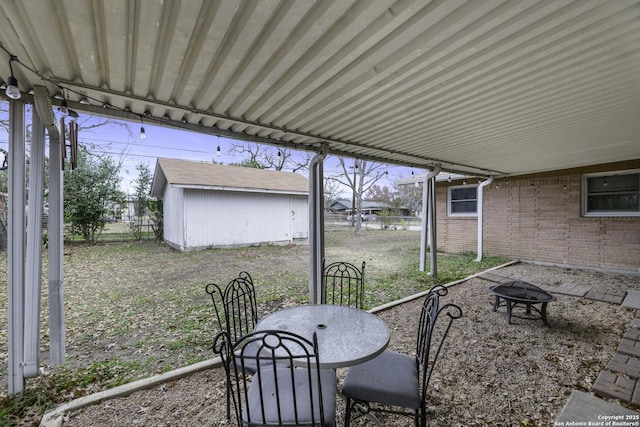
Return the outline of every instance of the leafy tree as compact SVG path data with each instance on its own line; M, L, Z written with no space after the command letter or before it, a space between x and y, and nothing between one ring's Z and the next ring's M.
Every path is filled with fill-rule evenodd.
M113 125L122 126L130 130L128 125L119 121L110 119L100 119L87 115L82 115L78 123L79 127L79 132L88 131L108 125ZM26 151L26 172L25 180L28 191L30 147L30 143L32 134L32 126L30 118L33 113L33 109L31 105L26 105L25 138L27 142ZM9 103L4 101L0 103L0 135L8 135L10 126L9 115ZM2 241L6 239L7 213L7 203L0 207L0 249L2 246ZM0 169L0 192L5 193L8 191L7 186L7 170ZM49 159L45 156L45 183L45 200L48 194ZM0 152L0 166L4 160L4 153ZM66 170L70 169L68 164ZM65 187L65 192L69 191ZM66 181L66 172L65 174L65 183Z
M364 196L364 199L383 203L390 205L395 197L392 191L386 186L380 186L376 184L370 188Z
M151 224L156 240L163 240L163 202L161 198L159 199L154 199L150 200L149 207L149 216Z
M416 185L404 185L396 186L395 196L396 196L392 204L398 208L399 211L402 208L408 210L412 215L422 210L422 202L423 186L421 182Z
M232 163L229 165L251 168L262 169L266 169L266 165L262 164L258 160L254 159L246 159L242 161L236 163Z
M78 148L78 166L75 170L71 170L70 166L66 165L64 173L64 198L65 220L71 223L72 232L82 235L86 242L95 243L99 237L106 223L108 213L111 206L124 203L125 196L119 189L120 181L119 172L121 165L116 163L109 157L99 157L90 155L85 146Z
M134 217L129 219L129 227L137 240L142 239L142 233L143 225L148 214L152 199L149 195L150 193L152 182L152 175L148 164L144 163L140 163L136 165L136 169L138 172L138 178L133 182L135 186L134 202Z

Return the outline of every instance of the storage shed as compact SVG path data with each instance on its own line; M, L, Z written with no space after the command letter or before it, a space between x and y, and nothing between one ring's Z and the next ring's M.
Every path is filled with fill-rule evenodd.
M151 195L163 199L164 231L164 242L181 251L191 251L209 248L247 246L268 243L282 244L308 238L308 180L304 176L294 173L162 158L158 158L152 184Z

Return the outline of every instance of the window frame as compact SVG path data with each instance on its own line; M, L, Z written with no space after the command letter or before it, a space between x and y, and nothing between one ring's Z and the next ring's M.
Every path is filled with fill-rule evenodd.
M632 169L628 170L624 170L582 174L581 179L581 215L584 217L640 217L640 169ZM637 194L639 202L638 211L620 210L609 210L589 211L588 206L588 200L590 195L595 193L588 193L588 183L590 178L616 177L622 175L636 175L639 182L638 191L631 194Z
M456 217L477 218L478 216L478 184L464 184L462 185L455 185L447 187L447 213L449 217ZM475 188L476 192L476 196L475 199L462 199L456 201L475 201L476 205L476 209L475 212L463 212L459 213L452 210L452 206L454 202L452 198L452 190L459 189L462 188Z

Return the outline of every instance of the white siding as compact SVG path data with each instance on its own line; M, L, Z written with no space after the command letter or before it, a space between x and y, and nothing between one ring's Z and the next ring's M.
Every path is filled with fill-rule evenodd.
M164 239L167 244L182 251L185 250L186 244L184 237L185 222L184 221L184 201L183 190L170 185L167 185L164 191L163 202Z
M184 189L184 222L185 250L193 250L211 247L224 247L257 244L264 242L290 242L295 238L308 238L308 217L307 196L300 196L276 194Z

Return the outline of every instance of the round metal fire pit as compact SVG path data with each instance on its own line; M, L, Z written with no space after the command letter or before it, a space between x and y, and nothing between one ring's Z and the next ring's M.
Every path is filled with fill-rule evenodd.
M502 304L506 305L507 310L506 317L506 321L509 325L512 315L512 309L517 306L522 306L526 308L526 313L529 317L520 317L526 319L538 319L542 320L543 324L548 327L550 326L547 320L546 313L547 304L556 299L556 297L534 285L519 281L513 281L502 284L493 286L489 288L489 292L495 295L495 302L493 310L495 313ZM530 317L533 312L539 314L539 317ZM540 308L535 306L540 303Z

